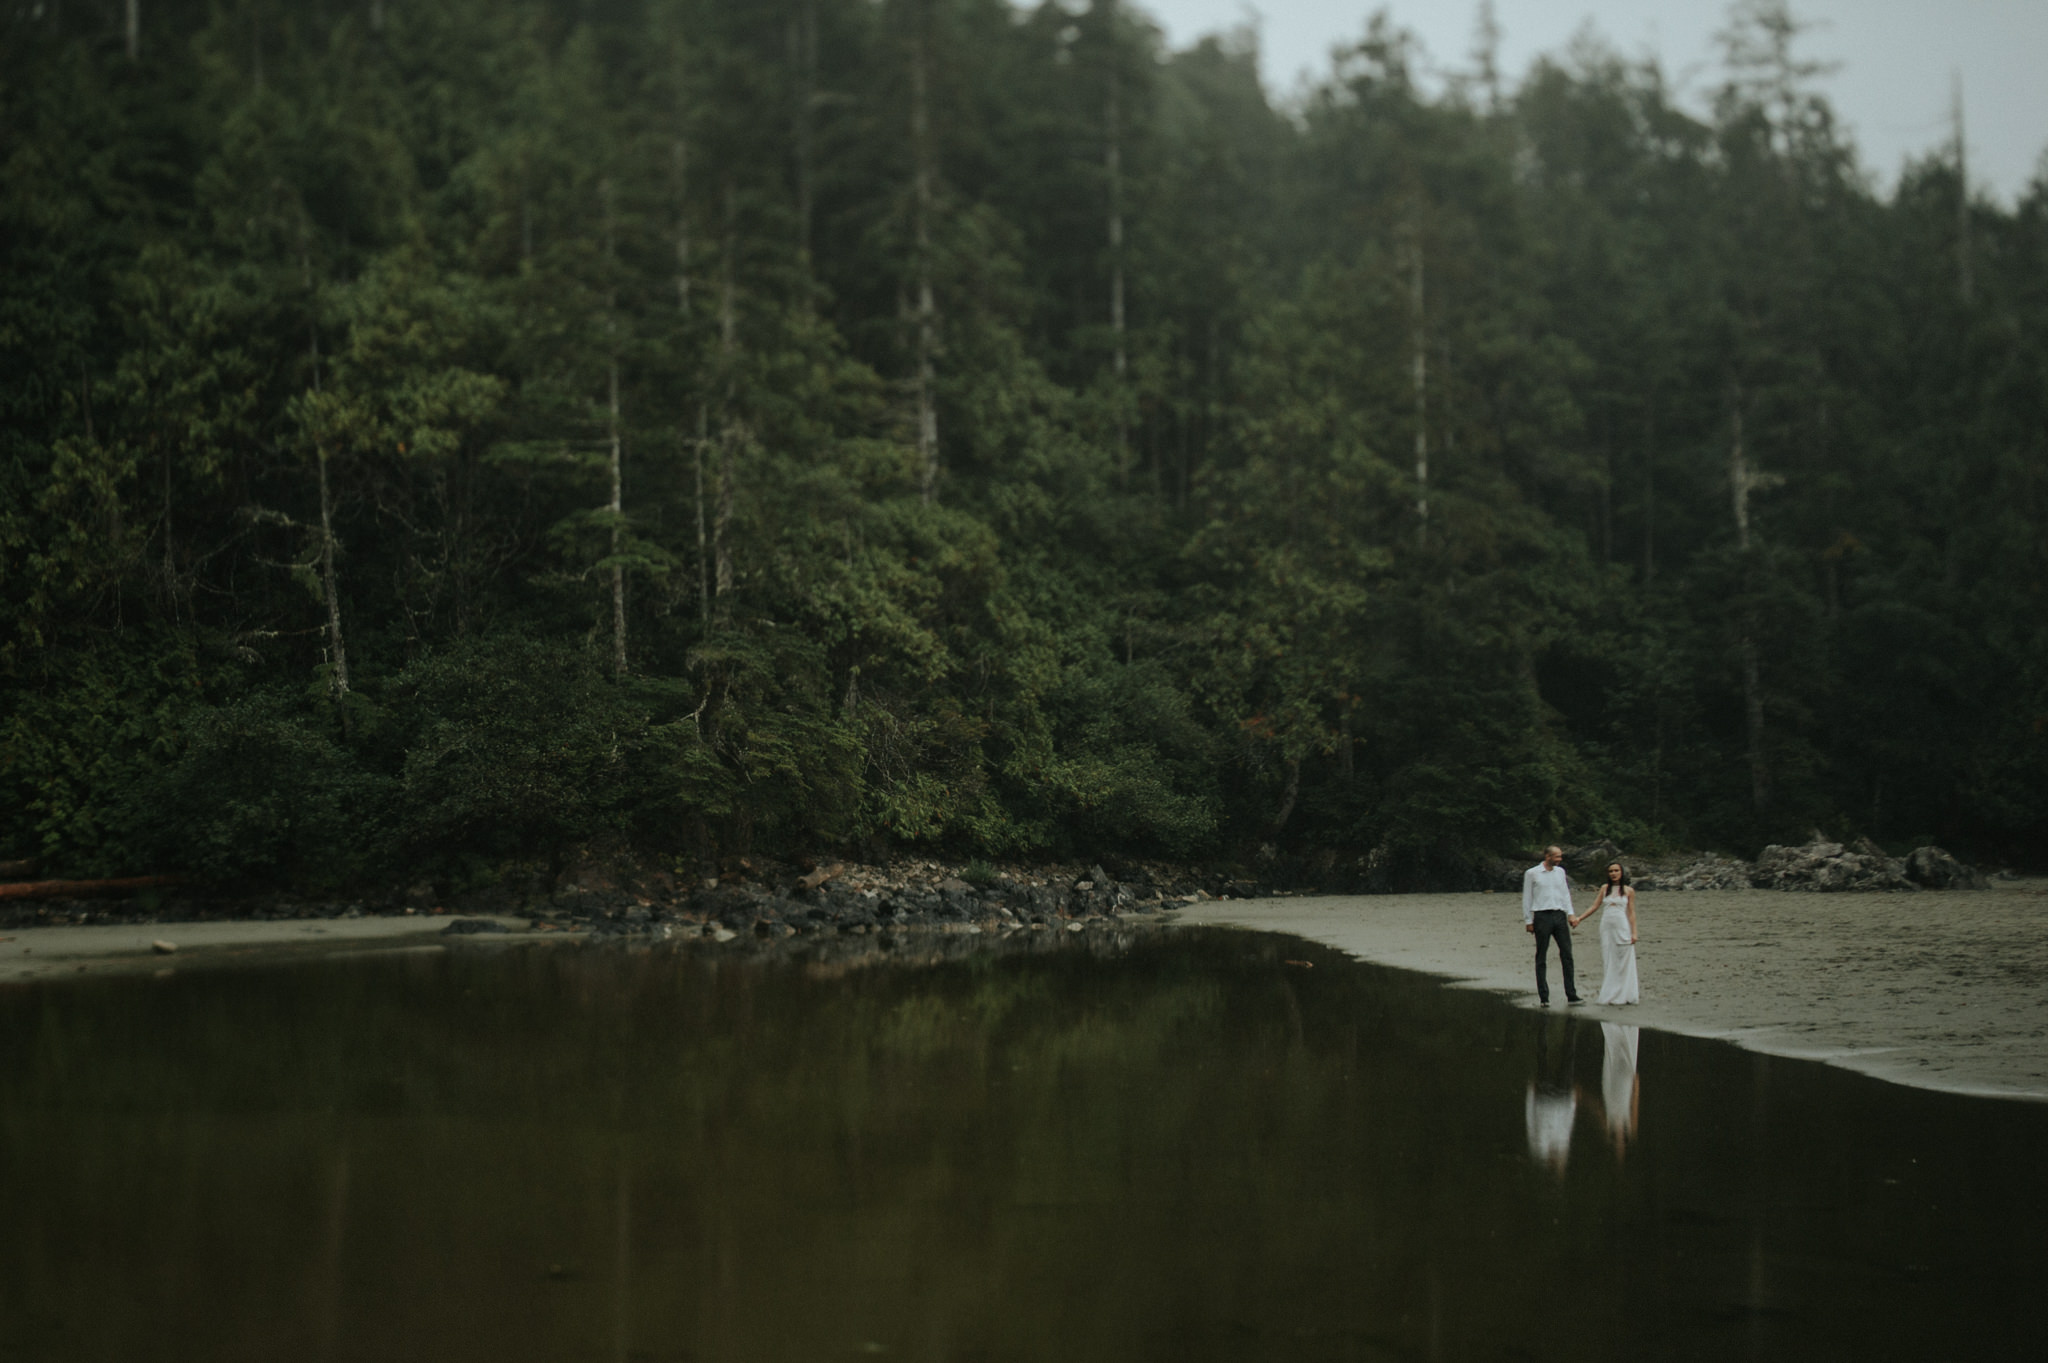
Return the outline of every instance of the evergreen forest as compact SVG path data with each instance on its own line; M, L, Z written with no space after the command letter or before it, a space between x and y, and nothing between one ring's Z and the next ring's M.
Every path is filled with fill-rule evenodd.
M1365 20L1315 84L1284 101L1262 87L1249 31L1171 49L1141 7L1103 0L5 0L0 33L0 853L65 875L180 873L207 884L333 887L431 870L469 883L603 842L703 866L740 856L1159 857L1309 863L1376 888L1468 885L1481 856L1556 839L1750 852L1810 831L2040 865L2048 833L2048 172L2009 205L1972 192L1961 135L1882 189L1820 95L1819 45L1782 0L1739 0L1702 95L1587 36L1522 73L1501 72L1486 12L1446 75L1385 15Z

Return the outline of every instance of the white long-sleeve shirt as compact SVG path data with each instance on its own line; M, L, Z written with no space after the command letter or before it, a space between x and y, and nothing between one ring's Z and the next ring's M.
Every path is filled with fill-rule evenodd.
M1533 924L1533 915L1540 911L1555 910L1569 913L1572 907L1569 879L1562 864L1548 868L1539 863L1526 871L1523 878L1522 911L1525 925Z

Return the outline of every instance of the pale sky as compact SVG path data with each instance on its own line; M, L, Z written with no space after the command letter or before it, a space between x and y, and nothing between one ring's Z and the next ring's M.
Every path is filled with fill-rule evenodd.
M1972 183L2008 204L2039 172L2048 142L2048 0L1793 0L1794 16L1816 25L1804 38L1804 56L1841 64L1822 84L1880 186L1889 191L1904 161L1950 139L1951 81L1962 73ZM1588 20L1625 56L1655 53L1690 105L1701 110L1719 74L1714 34L1725 26L1728 5L1719 0L1495 0L1504 75L1519 76L1537 54L1561 50ZM1161 23L1174 47L1186 46L1204 33L1236 27L1257 16L1268 88L1284 100L1304 72L1326 73L1331 45L1360 36L1377 0L1135 0ZM1480 0L1386 0L1396 22L1419 35L1434 66L1463 68L1471 49Z

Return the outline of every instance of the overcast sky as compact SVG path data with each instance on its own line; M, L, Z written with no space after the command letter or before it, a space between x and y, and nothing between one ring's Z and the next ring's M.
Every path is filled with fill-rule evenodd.
M1888 191L1905 160L1949 139L1952 73L1963 75L1972 183L2009 203L2037 173L2048 138L2048 0L1792 0L1795 15L1816 25L1804 40L1807 57L1841 63L1823 85L1870 168ZM1624 55L1658 54L1671 78L1699 109L1717 77L1715 35L1724 25L1728 6L1720 0L1494 0L1503 37L1503 70L1518 76L1538 53L1557 51L1589 20ZM1176 48L1257 15L1268 87L1284 98L1304 71L1325 72L1331 45L1358 37L1379 0L1207 0L1136 0L1158 19ZM1420 35L1433 63L1463 67L1470 51L1480 0L1387 0L1396 22Z

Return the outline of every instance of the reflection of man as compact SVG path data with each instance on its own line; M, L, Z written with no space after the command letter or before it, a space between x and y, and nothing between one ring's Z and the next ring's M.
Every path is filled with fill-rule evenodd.
M1547 1021L1540 1025L1538 1036L1537 1077L1528 1084L1525 1099L1525 1122L1530 1155L1533 1160L1548 1165L1560 1176L1566 1170L1576 1115L1578 1088L1574 1073L1577 1032L1572 1021L1566 1020L1560 1025Z
M1547 1089L1532 1081L1528 1086L1525 1101L1525 1121L1531 1158L1547 1165L1561 1175L1566 1170L1576 1112L1576 1091L1568 1088L1561 1091Z
M1568 876L1561 864L1563 853L1557 845L1548 846L1542 862L1526 871L1523 878L1522 909L1526 931L1535 935L1535 974L1540 1003L1548 1005L1547 956L1550 940L1556 939L1565 994L1568 1003L1581 1003L1576 991L1570 928L1571 891Z

